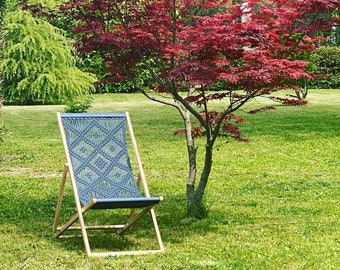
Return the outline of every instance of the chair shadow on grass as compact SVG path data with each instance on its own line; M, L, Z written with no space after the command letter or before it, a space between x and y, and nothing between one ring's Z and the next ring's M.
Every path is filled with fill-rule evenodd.
M192 235L204 235L210 232L216 232L216 220L212 220L208 218L204 220L183 221L185 217L185 213L186 199L183 193L175 195L165 195L163 200L156 208L156 214L163 242L165 246L165 252L167 248L167 244L179 244ZM102 251L107 249L116 250L125 250L136 249L143 246L147 247L154 243L156 249L155 234L151 227L152 225L151 217L146 215L127 231L122 235L117 235L114 230L103 230L89 231L89 237L91 245L95 250ZM128 220L129 210L116 209L114 210L99 210L91 211L85 214L85 222L88 221L90 225L97 224L106 224L117 223ZM73 251L76 247L81 253L84 249L81 237L80 232L77 232L77 237L57 239L61 243L65 243L64 249ZM68 206L63 211L65 214L65 221L70 215L70 213L75 213L73 198L71 195L67 195L65 202Z
M70 231L74 235L63 238L54 238L52 230L53 230L54 213L57 200L57 188L54 195L51 191L46 191L47 195L40 196L40 198L23 194L14 197L10 195L10 190L4 194L0 193L0 215L1 219L0 224L0 231L6 232L8 226L11 226L10 233L42 239L50 244L72 252L85 253L84 247L80 231ZM210 231L214 231L215 224L208 221L195 223L195 221L191 222L184 222L180 221L185 217L185 208L186 202L184 194L178 194L176 195L165 195L164 200L156 208L156 213L163 241L166 249L168 243L182 243L189 235L198 234L203 235ZM126 232L121 236L117 235L114 230L107 230L89 231L89 240L94 250L126 250L142 248L145 246L156 245L155 236L151 227L152 223L150 216L146 215ZM85 220L90 226L97 223L104 224L112 224L119 221L125 222L129 214L128 210L118 210L94 210L86 213ZM65 221L76 212L72 193L69 191L64 196L61 214L60 218L61 222Z

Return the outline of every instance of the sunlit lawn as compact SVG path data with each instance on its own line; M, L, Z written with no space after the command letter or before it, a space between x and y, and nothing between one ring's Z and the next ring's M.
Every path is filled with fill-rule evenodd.
M174 130L182 128L182 122L176 110L147 100L142 95L106 95L96 96L91 111L129 111L146 171L151 193L164 196L164 201L156 209L166 251L156 255L101 258L86 258L81 238L65 239L54 239L52 232L54 210L59 190L60 177L65 160L56 120L56 111L63 111L63 106L4 107L3 113L6 126L11 133L0 145L0 269L317 269L340 269L340 90L312 90L309 96L310 103L305 107L292 107L278 106L278 110L254 115L241 114L248 120L241 127L250 143L218 142L215 151L213 172L207 189L205 202L209 210L209 216L205 220L186 222L181 222L185 215L185 193L187 166L185 138L172 136ZM153 235L148 236L149 222L147 218L120 239L102 232L93 234L93 243L99 250L120 245L125 249L147 246ZM68 186L64 206L63 218L74 209L71 191ZM109 218L103 214L92 218L103 221ZM251 107L268 101L256 100ZM201 152L204 146L203 141L199 141ZM111 239L118 240L116 244L109 243Z

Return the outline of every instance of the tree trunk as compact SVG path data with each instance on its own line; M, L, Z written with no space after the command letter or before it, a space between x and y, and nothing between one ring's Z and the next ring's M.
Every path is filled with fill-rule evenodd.
M205 149L205 153L203 169L200 178L198 185L196 185L197 175L197 147L195 144L195 137L192 131L191 114L189 110L178 105L177 108L180 112L183 118L185 126L188 156L189 162L189 169L188 180L186 189L187 203L187 218L190 219L194 218L201 219L205 217L207 213L206 209L203 203L203 197L208 181L211 170L212 164L212 150L214 142L210 132L208 132L206 144Z
M212 145L208 144L205 150L205 157L203 170L200 176L200 180L196 188L192 183L188 182L186 191L187 197L187 218L191 219L192 218L202 219L202 218L206 217L207 213L206 209L203 203L203 198L208 181L212 166ZM195 154L195 165L196 163L196 158L197 148L194 154ZM189 174L190 176L190 171Z
M186 133L187 147L189 163L189 170L186 194L187 196L187 218L191 218L195 217L200 210L200 203L196 202L195 195L195 186L197 171L197 162L196 164L197 156L197 149L192 132L192 129L190 116L190 112L187 111L185 115L185 123Z
M188 180L186 189L187 203L187 218L190 219L192 218L201 219L205 217L207 213L205 207L203 203L203 198L206 186L208 181L212 166L212 153L213 141L211 138L207 138L207 141L205 149L205 153L204 164L203 168L198 185L196 185L197 173L197 148L195 145L195 141L192 129L191 121L190 117L191 115L189 111L183 112L182 110L182 115L185 122L186 135L188 156L189 162L189 169Z

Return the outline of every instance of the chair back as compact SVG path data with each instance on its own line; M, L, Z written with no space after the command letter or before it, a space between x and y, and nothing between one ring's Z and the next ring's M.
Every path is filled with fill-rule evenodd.
M142 196L138 189L136 180L131 167L126 136L127 132L126 123L126 113L61 113L60 117L64 133L63 140L69 166L74 175L79 198L82 205L86 205L93 198L101 199L124 198L138 198Z

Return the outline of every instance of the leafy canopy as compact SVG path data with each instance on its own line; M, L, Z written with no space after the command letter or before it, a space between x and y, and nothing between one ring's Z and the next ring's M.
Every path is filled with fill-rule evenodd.
M240 84L246 89L272 88L273 84L283 86L289 78L310 77L303 72L306 62L290 60L294 54L313 49L314 45L312 38L305 35L317 29L329 27L329 23L321 18L315 21L310 21L315 15L335 7L336 1L248 1L251 6L251 20L246 23L240 23L241 11L239 5L227 7L228 1L166 1L162 0L124 1L86 1L82 0L70 5L78 9L72 14L85 23L76 27L76 32L83 35L78 47L85 52L100 51L104 52L112 79L118 81L128 78L136 74L136 65L142 63L149 69L159 68L158 73L159 84L166 88L169 80L176 82L176 88L182 88L180 82L184 81L194 85L202 84L208 85L220 80ZM145 61L150 58L162 60L153 65Z
M96 1L82 0L63 5L65 11L79 22L74 31L82 36L77 45L82 52L100 52L107 65L108 80L119 82L125 80L133 81L137 89L145 90L144 85L157 92L170 93L176 100L180 100L179 91L186 91L189 95L185 102L203 105L213 99L226 99L230 102L226 115L237 109L250 99L259 96L268 96L276 101L294 105L301 104L305 101L300 101L271 97L274 92L288 88L299 89L293 82L302 78L313 79L313 76L305 71L308 62L299 60L297 55L314 50L318 39L312 35L316 30L329 29L334 22L323 15L337 9L339 5L338 1L327 0L293 1L284 1L280 0L264 1L254 0L248 1L248 8L243 11L240 5L231 5L229 0L190 0L186 1L178 0L167 1L163 0L117 1L94 0ZM207 97L204 91L221 82L226 93ZM235 88L245 90L242 94L235 92ZM146 70L142 81L140 76L141 70ZM245 14L249 19L244 22L240 20ZM203 118L196 114L202 124L206 122ZM189 90L196 86L200 86L194 91Z

